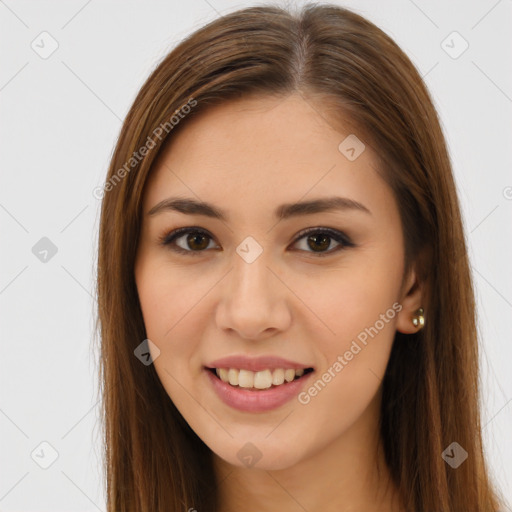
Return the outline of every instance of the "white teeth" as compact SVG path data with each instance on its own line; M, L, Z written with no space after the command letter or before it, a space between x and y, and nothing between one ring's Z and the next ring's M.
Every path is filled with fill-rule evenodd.
M246 370L240 370L239 373L238 384L240 387L247 388L253 387L254 381L254 372L253 372Z
M273 385L276 386L292 381L297 377L304 375L304 369L277 369L273 370L267 369L262 371L254 372L247 370L240 370L233 368L216 368L216 374L222 381L228 383L233 386L238 386L244 388L267 389Z
M230 384L235 386L239 384L239 374L238 370L232 368L228 370L228 379Z
M254 375L254 387L258 389L263 389L270 388L272 384L272 375L269 369L257 372Z
M284 383L284 377L285 373L283 369L275 369L273 373L272 383L275 385L280 385Z
M284 373L285 380L288 382L291 382L295 377L295 370L293 369L286 369Z
M216 369L216 371L217 375L225 382L228 382L228 370L224 368L220 368L222 369Z

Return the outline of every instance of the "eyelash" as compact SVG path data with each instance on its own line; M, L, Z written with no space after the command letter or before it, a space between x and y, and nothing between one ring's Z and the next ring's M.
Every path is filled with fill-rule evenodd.
M320 234L324 234L340 244L336 249L322 252L304 251L309 252L315 256L324 257L344 249L355 246L348 236L341 232L330 228L309 228L298 233L297 237L293 240L293 245L303 238L309 235ZM197 234L206 236L213 240L213 237L206 231L201 228L191 227L185 227L166 233L158 238L158 243L163 246L168 247L172 250L178 253L188 255L197 256L206 251L205 249L199 251L187 250L176 246L173 242L185 234Z

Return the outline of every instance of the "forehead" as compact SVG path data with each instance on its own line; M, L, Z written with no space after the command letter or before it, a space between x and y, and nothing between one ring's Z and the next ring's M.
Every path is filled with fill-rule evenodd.
M184 124L170 140L155 163L145 191L144 209L146 213L158 202L170 195L184 195L224 206L227 209L265 208L270 205L296 201L305 198L329 195L342 195L363 203L393 200L390 189L377 172L377 157L362 136L350 131L348 123L345 131L333 127L314 102L307 101L296 93L285 98L269 97L253 97L229 102L209 108ZM357 158L353 159L354 151L345 154L353 146Z

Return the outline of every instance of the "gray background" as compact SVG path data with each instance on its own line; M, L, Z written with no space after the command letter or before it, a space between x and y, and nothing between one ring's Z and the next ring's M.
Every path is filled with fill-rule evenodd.
M209 20L253 2L192 0L183 5L160 1L78 1L58 2L0 0L0 122L2 185L0 189L1 260L0 291L2 357L0 361L0 511L104 511L98 418L98 383L96 377L96 357L91 340L96 303L93 296L100 201L91 192L101 184L124 116L147 75L176 43ZM396 40L423 74L440 113L448 141L464 215L477 294L482 350L483 421L487 455L495 479L512 502L512 371L512 293L510 265L512 249L511 113L512 109L511 0L453 1L400 0L383 2L369 1L336 2L368 17Z

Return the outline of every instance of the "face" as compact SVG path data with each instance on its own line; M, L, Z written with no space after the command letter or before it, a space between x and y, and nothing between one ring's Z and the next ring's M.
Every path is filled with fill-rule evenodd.
M363 152L352 134L335 130L299 95L284 98L249 98L213 107L182 127L159 158L146 185L143 206L144 217L135 268L136 282L155 369L171 400L194 431L221 459L239 467L258 459L259 469L286 469L330 447L367 421L376 423L379 392L396 330L407 331L415 299L408 292L415 279L413 272L402 282L404 267L403 235L397 205L391 190L376 170L378 159L367 144ZM193 205L198 202L208 203L210 209Z

